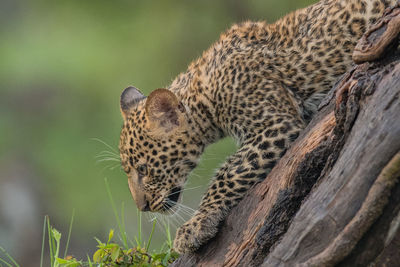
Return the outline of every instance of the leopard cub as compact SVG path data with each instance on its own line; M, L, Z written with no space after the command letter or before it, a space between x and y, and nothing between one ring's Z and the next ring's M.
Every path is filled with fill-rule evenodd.
M228 158L224 164L217 172L193 217L178 229L174 243L175 250L182 253L196 250L217 233L217 227L224 219L228 213L243 197L250 186L264 179L317 110L317 106L336 80L351 66L351 54L356 43L368 26L381 16L386 7L395 4L396 0L323 0L309 7L293 12L273 24L262 22L247 22L235 25L221 35L220 39L198 59L192 63L186 71L178 76L167 89L157 89L147 97L134 87L125 88L120 99L120 106L124 122L120 137L120 156L122 165L128 176L129 187L139 209L143 211L164 212L172 210L180 198L181 192L188 175L196 166L200 157L206 146L228 136L233 137L239 145L237 152Z

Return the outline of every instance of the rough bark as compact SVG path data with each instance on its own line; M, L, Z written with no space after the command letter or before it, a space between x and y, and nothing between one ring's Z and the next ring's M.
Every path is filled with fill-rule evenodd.
M360 40L353 57L357 63L361 63L343 76L320 107L320 111L264 181L252 188L239 205L232 210L216 237L195 253L182 255L172 266L342 266L373 265L400 266L400 176L400 53L398 45L400 28L400 7L388 11L385 17Z

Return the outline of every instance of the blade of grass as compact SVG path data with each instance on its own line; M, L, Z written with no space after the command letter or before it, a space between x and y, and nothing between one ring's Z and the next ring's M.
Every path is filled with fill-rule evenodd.
M138 222L139 228L139 240L141 247L142 245L142 220L141 216L142 218L142 213L139 211L138 210L139 216L138 215L139 224Z
M88 254L87 256L88 260L88 263L89 267L92 267L93 266L90 258Z
M138 237L135 236L135 239L138 247L143 247L142 240L141 235L142 237L142 224L141 213L137 208L136 210L137 217L138 233Z
M72 230L73 220L74 222L75 209L73 209L70 223L69 228L68 236L67 239L66 246L64 254L64 258L66 258L69 245L70 238Z
M149 249L149 248L152 238L155 228L156 224L156 220L154 220L153 223L152 229L147 243L146 250L147 252Z
M127 241L127 237L125 223L124 204L124 202L122 202L121 211L121 221L123 233L120 232L121 235L124 241L125 249L129 249Z
M166 224L166 230L165 228L167 236L167 240L169 248L170 249L172 249L172 241L170 229L170 224L168 220Z
M103 179L105 180L106 189L111 202L112 207L114 212L115 217L117 221L118 226L120 233L122 232L122 228L120 219L118 215L117 209L116 209L114 201L112 197L111 191L109 186L107 178ZM122 237L124 238L123 242L125 247L129 247L128 246L126 238L126 235Z
M53 230L53 229L54 228L50 227L52 231L51 235L52 239L50 240L52 240L53 256L54 260L53 258L54 265L56 261L56 253L57 249L54 235Z
M116 235L118 236L118 240L122 243L124 243L123 239L119 233Z
M61 233L59 232L54 228L52 228L52 232L55 249L54 258L54 267L58 267L59 265L59 263L57 259L59 255L60 241L61 237Z
M19 267L20 266L13 258L10 254L6 252L6 250L2 247L0 245L0 251L2 251L6 256L14 265Z
M53 266L54 262L54 257L52 245L53 244L52 239L52 233L50 228L51 226L50 227L49 217L50 216L46 215L47 227L48 235L49 245L50 259L51 265L49 266Z
M40 262L40 267L43 267L43 263L44 249L45 240L46 230L46 217L45 215L43 224L42 241L41 255Z
M160 252L159 250L159 254L163 253L166 246L168 246L167 242L164 242L161 247Z
M132 239L128 237L128 241L131 247L135 247L134 243Z
M1 262L5 264L9 267L14 267L12 265L1 258L0 257L0 262ZM0 266L2 266L1 264Z

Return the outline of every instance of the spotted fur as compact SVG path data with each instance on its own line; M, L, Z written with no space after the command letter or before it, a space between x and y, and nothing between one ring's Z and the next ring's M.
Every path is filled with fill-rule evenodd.
M178 252L194 251L216 234L218 226L228 213L243 197L250 186L264 179L317 110L317 106L336 80L351 66L351 54L356 43L368 26L379 17L387 6L392 5L397 1L371 0L324 0L307 8L293 12L273 24L262 22L247 22L235 25L221 35L220 39L198 59L192 63L186 71L178 76L167 89L154 90L147 99L134 87L127 88L121 97L121 108L124 120L120 141L120 154L122 165L127 174L131 192L139 208L144 211L162 212L171 209L177 201L189 173L194 168L206 146L228 136L232 136L240 145L238 151L230 157L215 175L194 216L177 230L174 246Z

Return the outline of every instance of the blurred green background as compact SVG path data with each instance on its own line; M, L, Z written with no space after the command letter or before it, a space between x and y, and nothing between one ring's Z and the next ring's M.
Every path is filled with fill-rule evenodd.
M109 228L116 228L116 221L105 189L104 178L108 179L114 199L118 207L125 203L127 229L131 237L137 233L136 220L136 209L129 192L126 177L115 161L97 162L103 150L112 150L92 138L98 138L117 150L122 121L119 111L119 96L124 87L133 84L147 94L154 89L168 85L178 73L184 71L190 62L197 57L219 37L220 33L236 22L247 20L265 20L272 22L290 11L316 2L309 0L234 0L170 1L118 0L114 1L48 0L0 0L0 244L24 266L36 266L40 256L43 217L48 214L52 222L62 233L65 242L72 210L76 210L69 253L81 258L91 255L95 249L95 236L105 241ZM212 174L225 158L236 149L232 140L225 140L208 148L200 165L190 179L188 187L197 187L184 197L184 204L195 208ZM152 248L159 248L165 237L163 232L157 227ZM145 237L150 231L150 227L144 227ZM144 216L143 225L151 225Z

